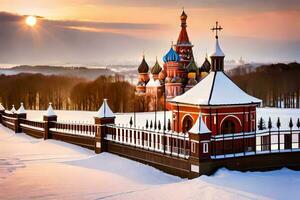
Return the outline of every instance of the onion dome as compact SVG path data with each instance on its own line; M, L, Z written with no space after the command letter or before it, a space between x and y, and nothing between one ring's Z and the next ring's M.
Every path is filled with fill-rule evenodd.
M166 63L167 62L179 62L180 60L180 58L178 54L174 51L173 47L171 47L167 54L163 57L163 61Z
M197 65L194 60L193 58L189 64L188 64L186 68L188 73L193 72L198 73L198 69Z
M166 78L166 74L165 70L161 70L158 76L160 80L164 80Z
M143 59L141 63L138 68L138 72L141 73L148 73L149 69L149 67L145 59L145 56L143 56Z
M160 73L162 69L158 62L157 58L156 61L154 65L151 69L151 73L154 74L159 74Z
M205 60L200 68L200 72L209 72L211 68L211 65L206 56Z

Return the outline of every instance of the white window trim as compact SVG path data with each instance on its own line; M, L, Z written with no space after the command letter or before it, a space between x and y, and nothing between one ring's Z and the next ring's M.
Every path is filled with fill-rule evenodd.
M208 153L208 143L203 143L203 153Z

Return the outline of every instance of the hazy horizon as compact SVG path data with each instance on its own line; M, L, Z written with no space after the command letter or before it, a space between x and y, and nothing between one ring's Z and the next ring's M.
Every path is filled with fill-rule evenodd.
M300 20L300 2L295 0L288 0L283 3L279 0L269 1L263 1L222 0L217 2L205 0L200 1L192 0L187 1L127 0L103 0L99 1L93 0L65 0L61 1L55 0L32 1L26 2L19 0L0 0L1 7L0 14L0 63L6 64L51 65L95 65L95 66L136 64L140 62L144 51L147 62L152 63L157 55L161 64L163 55L170 49L171 41L176 41L180 30L180 16L183 5L188 16L188 34L193 45L194 55L198 64L202 64L206 53L210 54L214 46L214 37L210 29L217 19L224 29L220 35L220 41L222 48L226 55L225 60L238 60L241 56L247 62L273 63L278 62L291 62L300 60ZM37 16L37 24L32 27L25 24L26 15Z

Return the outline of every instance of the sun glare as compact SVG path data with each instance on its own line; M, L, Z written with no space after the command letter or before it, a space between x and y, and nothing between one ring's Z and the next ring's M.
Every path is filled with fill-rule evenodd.
M32 26L33 27L36 23L37 21L36 17L32 16L28 16L26 19L26 21L25 21L27 25Z

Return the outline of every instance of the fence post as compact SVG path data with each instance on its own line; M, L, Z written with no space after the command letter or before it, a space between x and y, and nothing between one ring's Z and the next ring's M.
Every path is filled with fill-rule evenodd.
M50 127L51 129L56 121L57 123L57 116L54 112L52 106L51 102L50 104L49 102L49 106L46 112L43 117L44 125L44 140L49 139L53 138L52 137L50 134Z
M21 133L22 131L20 126L20 122L21 120L19 119L26 119L26 113L16 114L18 113L14 114L15 119L14 123L14 127L15 133Z
M107 151L108 146L108 142L104 140L107 133L107 128L109 128L105 125L111 124L115 124L115 116L114 114L109 107L107 103L107 99L104 99L103 103L96 115L94 117L94 121L97 126L98 124L97 129L95 135L95 140L94 144L95 152L96 153L98 154L102 152Z

